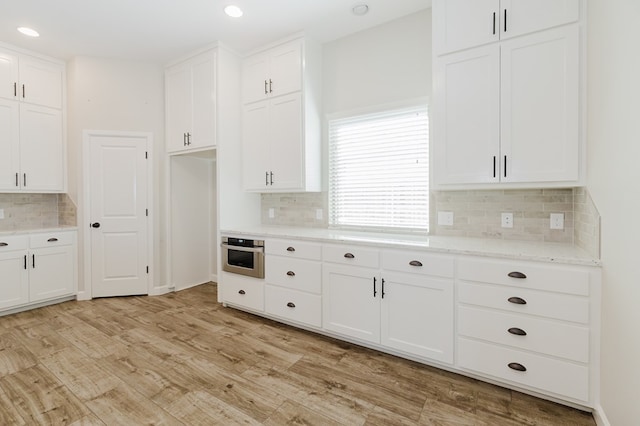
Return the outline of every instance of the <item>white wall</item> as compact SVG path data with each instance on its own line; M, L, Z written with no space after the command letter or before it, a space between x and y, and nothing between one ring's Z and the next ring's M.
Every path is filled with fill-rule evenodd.
M640 254L640 222L638 218L640 211L640 122L640 110L638 98L640 93L640 55L637 47L640 36L640 2L636 0L613 0L601 1L589 0L588 43L588 188L602 216L603 307L602 330L602 376L601 399L605 414L612 425L637 425L640 421L640 363L640 280L637 266Z
M431 91L431 8L323 45L323 98L325 115L368 107L393 103L409 99L430 96Z
M164 80L163 68L158 65L89 57L76 57L68 63L68 144L69 166L69 195L77 205L80 235L78 241L83 242L83 234L89 219L82 210L82 130L110 130L152 132L154 139L154 191L156 198L151 214L155 211L155 271L156 283L165 283L164 269L159 266L165 263L159 256L164 253L164 235L160 231L165 229L162 212L159 207L164 205L163 195L164 177L163 167L164 153ZM82 245L80 249L80 276L79 290L84 291Z

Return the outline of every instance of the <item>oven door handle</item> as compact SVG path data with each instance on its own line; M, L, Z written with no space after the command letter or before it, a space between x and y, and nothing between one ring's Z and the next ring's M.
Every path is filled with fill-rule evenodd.
M259 253L263 253L264 251L264 247L247 247L230 245L222 242L221 246L223 249L240 251L244 252Z

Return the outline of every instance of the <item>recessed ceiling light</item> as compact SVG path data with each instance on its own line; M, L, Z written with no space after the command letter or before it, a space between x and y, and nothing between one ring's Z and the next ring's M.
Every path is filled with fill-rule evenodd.
M225 13L229 16L234 18L238 18L242 16L243 16L243 12L238 6L234 5L229 5L224 8Z
M35 30L31 28L25 27L18 27L17 30L21 33L28 36L33 37L39 37L39 33Z
M352 9L353 14L357 16L362 16L368 13L370 7L366 4L356 4Z

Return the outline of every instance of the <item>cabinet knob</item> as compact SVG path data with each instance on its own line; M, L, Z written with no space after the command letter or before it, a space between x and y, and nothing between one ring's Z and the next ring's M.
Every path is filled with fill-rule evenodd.
M511 334L521 336L526 336L527 334L525 331L519 328L513 327L515 328L509 328L507 331Z
M526 367L520 363L512 362L513 363L509 363L508 366L509 368L518 371L523 372L527 371Z
M293 271L289 271L285 274L291 277L295 276L295 273Z
M239 290L238 294L239 293L240 295L244 295L247 293L243 290Z
M344 256L345 258L349 259L353 259L356 257L351 253L345 253Z
M287 305L287 307L291 308L295 308L297 306L292 302L288 302Z
M100 228L101 224L98 222L91 224L91 227L96 228Z
M412 261L410 261L409 264L410 266L421 267L424 265L419 261L415 260Z
M50 238L46 241L49 242L57 242L58 240L57 238L53 237L54 238Z
M525 274L520 272L515 271L513 272L508 273L508 274L509 277L519 279L526 279L527 277Z
M295 252L295 248L290 246L286 249L288 252Z
M0 242L0 247L4 247L8 246L8 243L4 242Z
M507 299L508 301L509 302L514 304L523 305L527 304L526 300L523 299L519 297L511 297Z

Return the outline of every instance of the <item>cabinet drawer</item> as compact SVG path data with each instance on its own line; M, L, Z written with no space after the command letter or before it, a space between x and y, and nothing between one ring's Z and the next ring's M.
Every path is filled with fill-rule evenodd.
M73 244L75 237L75 233L71 232L50 232L52 233L35 234L30 236L30 244L29 242L31 248L41 248L58 246L69 245Z
M264 311L264 280L248 278L232 274L222 273L223 300L224 302L248 308L253 310L260 311Z
M265 266L266 283L272 284L299 290L320 294L321 290L321 263L307 260L286 258L284 257L267 255Z
M17 250L26 250L28 246L28 236L18 236L12 235L10 236L0 236L0 253L5 252Z
M461 282L458 286L458 302L503 310L524 314L528 314L586 324L589 324L589 298L554 293L542 292L514 287L498 286ZM514 298L520 298L520 304L514 302Z
M458 362L460 367L504 380L583 401L589 401L589 370L587 366L558 360L522 351L497 346L464 338L458 338ZM525 367L527 371L518 371L508 367L512 363L516 363Z
M379 252L378 250L349 245L345 244L346 245L323 245L322 251L323 259L328 262L349 265L374 268L379 268Z
M506 285L510 285L533 289L587 296L589 292L589 276L587 270L566 266L548 265L526 262L495 261L482 259L462 258L458 262L458 277L463 280ZM513 278L519 274L523 274L525 278Z
M321 300L321 296L283 288L267 285L265 295L265 311L270 314L315 327L321 327L321 315L322 309Z
M312 260L321 260L322 252L322 248L321 244L294 240L284 240L270 239L266 241L265 248L266 254L272 254L280 256L285 256L291 258L296 258Z
M422 252L400 251L390 251L382 251L382 268L386 270L414 273L450 278L454 276L454 257L435 255Z
M525 316L463 306L459 306L458 311L458 334L501 344L585 363L589 362L589 331L587 327L573 325ZM527 335L517 335L523 331Z

